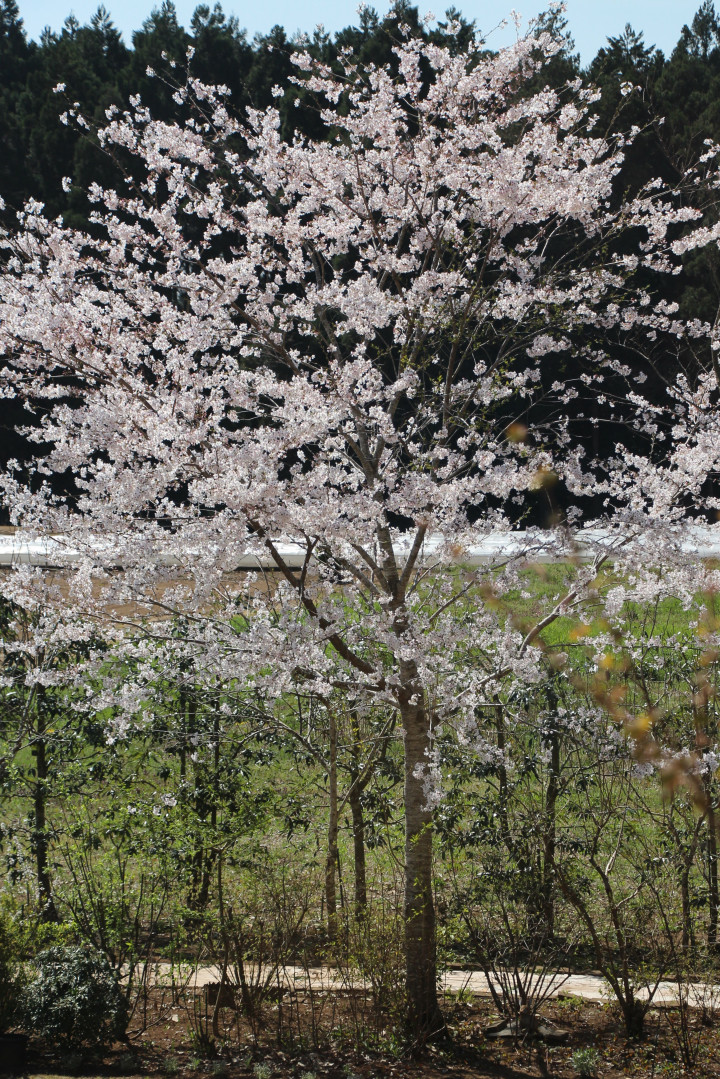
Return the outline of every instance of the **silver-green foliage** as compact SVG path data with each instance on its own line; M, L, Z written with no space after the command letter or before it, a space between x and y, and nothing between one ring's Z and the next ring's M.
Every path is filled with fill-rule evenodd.
M577 1074L580 1079L593 1079L597 1076L599 1067L601 1062L601 1057L597 1050L591 1047L586 1047L573 1052L571 1059L572 1064Z
M127 1004L114 972L103 955L93 948L85 946L56 946L39 953L34 962L35 976L25 989L21 1002L21 1017L24 1027L47 1043L60 1045L65 1048L99 1048L110 1045L125 1034L128 1020Z

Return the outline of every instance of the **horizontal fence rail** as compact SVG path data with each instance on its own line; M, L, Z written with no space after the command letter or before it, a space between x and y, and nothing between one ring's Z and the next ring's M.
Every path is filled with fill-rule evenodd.
M552 563L571 560L590 563L600 554L617 555L628 541L615 530L598 529L583 530L572 537L560 532L524 531L495 531L481 536L473 542L453 544L430 534L423 543L422 554L424 560L436 558L439 564L474 566L490 565L508 559L521 559L529 562ZM80 562L85 556L60 537L29 539L19 536L0 536L0 569L23 565L52 568L64 568ZM720 559L720 525L693 525L674 533L672 541L677 553L702 560ZM249 550L233 561L235 570L272 570L278 567L269 553ZM298 542L279 540L273 544L286 566L297 569L306 562L307 548ZM632 541L643 545L650 555L659 551L657 534L649 533ZM410 552L413 535L404 535L395 540L395 554L401 559ZM162 564L181 567L184 560L175 554L161 557ZM188 560L198 553L188 549ZM102 545L98 543L97 554L102 554Z

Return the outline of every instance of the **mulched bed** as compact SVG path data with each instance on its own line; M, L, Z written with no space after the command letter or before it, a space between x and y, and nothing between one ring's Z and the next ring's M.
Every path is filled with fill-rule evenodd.
M482 1079L539 1079L543 1077L574 1079L581 1074L572 1059L576 1050L594 1049L600 1059L595 1074L620 1079L672 1079L685 1075L698 1079L720 1079L720 1013L715 1018L689 1013L688 1036L696 1058L691 1067L684 1066L679 1044L680 1026L677 1010L652 1010L647 1017L645 1038L640 1042L626 1039L619 1011L612 1005L590 1003L571 997L550 1002L542 1013L569 1033L566 1044L551 1047L537 1041L488 1041L482 1032L498 1018L489 999L445 1005L453 1043L429 1048L421 1057L412 1058L391 1035L377 1030L367 1046L357 1047L347 1023L343 1032L343 1012L349 1017L349 1004L331 1000L332 1029L317 1024L328 1012L317 1008L317 1002L295 1003L296 1030L279 1048L276 1039L278 1004L265 1004L264 1023L255 1040L246 1022L231 1008L220 1008L220 1038L213 1046L199 1044L197 1031L207 1030L200 1011L190 1023L192 1005L155 1000L145 1014L146 1030L131 1026L129 1045L116 1047L101 1059L84 1060L31 1040L28 1073L34 1076L161 1076L179 1079L377 1079ZM317 1049L309 1049L314 1007Z

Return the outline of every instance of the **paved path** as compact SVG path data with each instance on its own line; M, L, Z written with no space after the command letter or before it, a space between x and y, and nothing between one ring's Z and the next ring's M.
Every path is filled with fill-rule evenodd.
M302 968L290 966L283 969L272 977L271 984L279 984L288 988L311 989L318 992L338 992L370 988L370 982L362 978L359 972L346 973L327 967ZM548 996L574 996L588 1001L606 1002L614 998L609 986L602 976L595 974L566 974L558 973L546 977L553 982ZM156 984L179 984L188 988L200 988L221 981L222 968L217 965L195 967L189 964L172 967L167 963L157 963L150 968L150 980ZM466 991L479 996L490 996L490 988L485 974L479 971L448 970L442 974L440 984L444 993ZM698 1007L704 1005L720 1009L720 985L689 984L688 1005ZM670 981L661 981L653 996L653 1004L670 1006L678 1003L678 985ZM257 981L257 972L248 964L247 977L249 982ZM640 989L637 997L648 999L648 991Z

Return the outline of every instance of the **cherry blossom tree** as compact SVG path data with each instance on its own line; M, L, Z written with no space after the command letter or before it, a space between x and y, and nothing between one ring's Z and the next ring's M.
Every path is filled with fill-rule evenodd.
M453 567L477 538L508 527L533 490L558 481L575 503L554 535L557 550L572 557L585 495L603 493L623 551L647 528L651 492L665 483L653 457L662 447L648 406L637 393L617 397L628 348L701 348L710 328L678 321L671 305L652 301L651 279L680 265L671 247L700 221L681 193L656 184L626 202L613 189L624 151L592 130L592 92L573 84L560 91L526 89L561 45L544 33L524 37L492 57L473 45L465 55L409 37L398 42L393 70L359 65L348 54L337 71L299 55L297 79L316 102L326 129L325 141L281 141L276 110L234 116L226 92L189 79L173 91L186 119L181 125L155 121L138 98L124 114L112 109L96 138L122 169L116 190L92 187L95 215L87 235L45 218L40 204L28 204L2 242L0 333L4 395L22 397L36 414L37 457L28 467L13 463L3 479L5 505L27 534L60 535L58 551L73 551L61 603L127 630L136 658L144 635L162 638L161 618L140 625L140 615L183 610L194 626L184 651L221 679L242 680L275 699L298 686L325 699L341 693L357 712L383 705L396 712L404 745L407 994L409 1030L420 1041L444 1029L437 998L432 868L432 818L438 794L434 735L445 724L485 753L475 719L509 681L540 679L542 629L591 591L605 547L535 624L512 624L493 599L518 583L517 566L529 549L475 571ZM620 447L606 462L592 461L581 435L608 393L618 414L639 416L633 457ZM248 551L271 561L276 580L231 576ZM595 403L579 424L569 412L570 402L588 388ZM676 385L683 424L694 388ZM300 567L283 554L288 539L304 552ZM717 392L712 368L697 392ZM69 108L65 122L86 122Z

